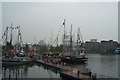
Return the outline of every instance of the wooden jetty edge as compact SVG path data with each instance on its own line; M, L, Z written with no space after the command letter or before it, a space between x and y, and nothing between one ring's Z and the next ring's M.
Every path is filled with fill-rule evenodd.
M64 65L57 64L47 63L41 60L38 60L37 63L40 64L41 64L49 68L52 68L58 71L60 71L60 77L64 78L68 78L74 80L83 80L87 79L88 80L92 80L91 76L89 76L88 72L86 72L82 70L76 68L72 68ZM80 73L78 76L77 73L78 69L80 72Z
M72 80L87 80L85 79L89 80L92 80L92 78L88 76L82 74L78 75L73 72L62 72L61 74L60 72L60 77L64 78L68 78Z

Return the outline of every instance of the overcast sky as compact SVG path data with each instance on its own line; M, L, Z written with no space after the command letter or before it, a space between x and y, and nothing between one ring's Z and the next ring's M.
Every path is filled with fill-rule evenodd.
M19 25L21 26L22 38L24 43L35 43L39 41L44 39L47 43L50 39L50 35L51 37L53 33L53 41L57 34L62 24L64 19L66 19L66 32L69 33L71 23L73 26L73 34L76 36L78 26L81 30L81 31L83 38L84 41L87 41L91 39L98 39L98 41L105 40L114 40L118 41L118 9L117 2L70 2L72 3L66 2L57 2L59 3L53 2L10 2L3 2L2 5L2 31L4 31L7 26L10 26L11 22L12 22L15 27ZM63 33L63 31L61 31L60 35L64 34ZM59 42L61 42L61 38L59 38Z

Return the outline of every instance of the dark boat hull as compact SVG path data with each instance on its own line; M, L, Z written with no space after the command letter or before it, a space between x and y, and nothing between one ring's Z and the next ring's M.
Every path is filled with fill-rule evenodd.
M29 61L10 61L2 60L2 66L13 66L22 65L29 64L31 62Z

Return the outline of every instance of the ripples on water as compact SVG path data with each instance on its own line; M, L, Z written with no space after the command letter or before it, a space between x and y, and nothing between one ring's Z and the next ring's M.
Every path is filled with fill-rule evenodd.
M92 73L96 73L97 75L98 76L102 78L102 77L107 78L105 77L109 78L107 77L114 78L118 78L118 60L119 55L101 54L88 54L88 62L85 64L68 64L66 65L71 67L78 68L85 70L88 69L92 71ZM37 66L39 65L29 65L25 66L9 67L4 68L6 67L2 67L2 76L3 78L7 78L11 77L12 78L17 78L15 77L20 78L60 78L60 77L59 73L56 72L52 70L50 70L41 65Z
M113 78L118 78L118 58L119 60L118 56L120 56L120 55L106 54L94 54L90 53L89 55L88 53L88 62L85 64L77 64L71 65L73 64L69 65L67 66L69 66L82 69L88 69L92 71L92 73L98 74L96 75L99 77L103 77L107 78L105 77L110 78L108 77Z
M103 75L114 78L118 78L118 55L114 55L108 54L109 55L101 54L102 55L98 54L93 54L95 55L91 54L89 55L88 66L87 67L91 69L93 72L98 74Z

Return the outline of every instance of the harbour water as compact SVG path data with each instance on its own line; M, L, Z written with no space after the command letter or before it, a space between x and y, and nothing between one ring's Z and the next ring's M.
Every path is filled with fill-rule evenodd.
M120 58L118 58L120 55L108 54L99 54L95 53L97 54L90 53L92 54L88 54L88 62L85 64L77 64L71 65L73 64L69 65L71 64L67 65L69 66L82 69L87 69L91 70L92 73L97 74L98 77L103 78L118 78L118 72L119 74L118 69L118 59Z
M118 58L120 55L108 54L97 54L99 53L94 54L96 53L92 54L94 53L89 53L88 56L88 62L84 64L66 64L66 65L71 67L78 68L85 70L88 69L92 71L92 73L98 74L97 75L98 77L103 78L118 78L118 59L120 58ZM31 64L31 65L11 67L2 67L2 77L5 78L60 78L59 72L58 74L56 71L49 69L48 69L45 67L41 65Z
M39 66L35 65L29 66L28 65L26 66L12 67L8 67L5 69L4 70L2 76L4 78L60 78L58 73L52 72L54 71L48 70L49 69L42 67L44 66Z

